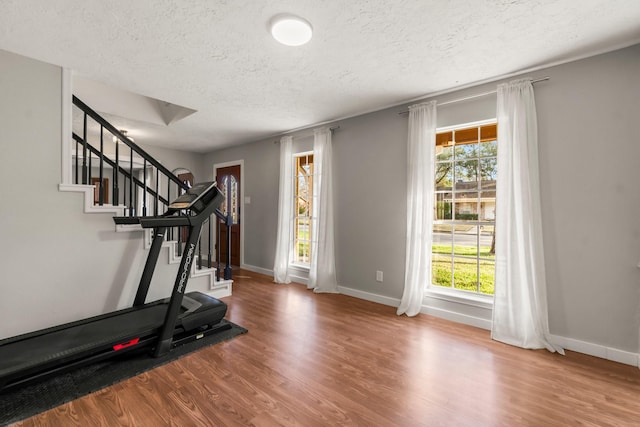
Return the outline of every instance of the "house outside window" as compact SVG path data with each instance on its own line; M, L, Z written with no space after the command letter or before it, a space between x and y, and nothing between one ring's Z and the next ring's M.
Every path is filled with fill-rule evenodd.
M313 152L307 152L294 155L294 201L293 251L292 260L293 264L297 264L305 266L309 266L311 258L312 243L312 228L314 199L313 180L314 169Z
M493 295L494 291L495 256L495 219L497 164L497 123L493 121L465 125L438 130L436 137L435 193L432 254L432 289L441 289L445 288L474 294Z

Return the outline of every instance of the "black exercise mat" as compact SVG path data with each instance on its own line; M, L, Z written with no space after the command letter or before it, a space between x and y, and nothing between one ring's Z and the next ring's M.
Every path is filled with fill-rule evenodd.
M232 322L222 321L231 324L231 328L175 348L167 355L157 358L150 357L147 353L99 362L62 374L30 384L0 392L0 426L19 421L83 396L114 384L170 362L198 349L224 341L248 331Z

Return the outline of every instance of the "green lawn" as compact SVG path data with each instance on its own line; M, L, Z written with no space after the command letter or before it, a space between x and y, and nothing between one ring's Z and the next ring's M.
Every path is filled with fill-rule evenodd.
M466 246L456 245L454 248L454 272L453 276L454 288L476 292L478 279L477 268L477 260L473 258L461 258L464 256L475 257L477 248L474 246ZM432 250L433 254L432 261L432 281L434 285L452 288L451 260L452 258L450 245L433 245ZM493 295L494 291L494 272L495 266L494 255L490 254L488 246L480 246L480 257L487 260L480 260L480 293Z

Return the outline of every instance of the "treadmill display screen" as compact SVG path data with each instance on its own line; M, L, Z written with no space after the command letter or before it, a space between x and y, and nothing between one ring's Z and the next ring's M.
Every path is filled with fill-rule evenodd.
M192 188L190 188L183 194L177 198L171 203L169 207L173 209L189 209L209 191L216 186L216 182L214 181L212 182L207 182L199 183L195 184Z

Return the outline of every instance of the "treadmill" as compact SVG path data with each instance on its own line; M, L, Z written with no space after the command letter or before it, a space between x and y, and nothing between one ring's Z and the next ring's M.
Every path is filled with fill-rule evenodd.
M171 203L166 213L161 216L149 217L114 217L115 224L139 224L144 228L154 228L154 237L132 307L85 319L5 339L0 341L0 390L70 370L70 369L130 352L150 351L154 357L162 356L177 346L232 327L226 322L222 322L227 310L227 304L213 297L199 292L184 293L195 256L195 250L203 224L217 209L224 199L215 182L206 182L195 185ZM169 227L188 227L189 233L178 270L171 297L166 299L147 303L145 302L165 234Z

